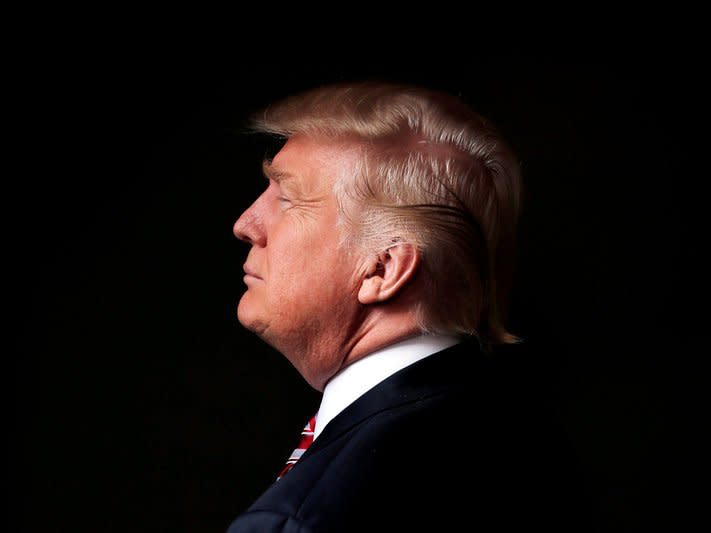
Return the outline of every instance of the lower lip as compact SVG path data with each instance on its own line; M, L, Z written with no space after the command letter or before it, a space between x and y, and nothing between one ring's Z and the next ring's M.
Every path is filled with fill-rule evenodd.
M255 276L249 274L245 274L245 275L243 278L243 279L245 283L249 281L262 281L262 279Z

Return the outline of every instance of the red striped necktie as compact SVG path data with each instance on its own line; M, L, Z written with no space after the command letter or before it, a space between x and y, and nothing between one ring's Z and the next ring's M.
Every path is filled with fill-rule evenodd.
M305 426L301 434L301 439L297 448L292 453L287 461L285 466L282 470L277 478L277 481L281 479L296 463L314 440L314 434L316 415L314 415Z

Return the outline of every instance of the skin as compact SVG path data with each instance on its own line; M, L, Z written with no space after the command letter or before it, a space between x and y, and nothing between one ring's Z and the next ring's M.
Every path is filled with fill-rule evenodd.
M332 190L337 177L353 168L358 152L354 144L293 136L264 170L269 182L267 188L236 222L233 229L235 236L252 245L244 266L247 290L239 302L237 315L240 322L286 356L308 383L322 391L329 379L346 366L379 348L418 333L415 316L418 288L416 281L420 260L416 248L403 243L377 253L364 253L342 247L337 202Z

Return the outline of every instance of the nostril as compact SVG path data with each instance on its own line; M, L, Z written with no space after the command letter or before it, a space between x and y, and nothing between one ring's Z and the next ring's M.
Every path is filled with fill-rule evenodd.
M261 218L257 214L253 208L247 210L238 218L233 227L233 235L240 240L253 245L259 243L263 238L264 233Z
M240 224L238 220L233 227L233 235L238 239L242 241L250 242L250 238L243 225Z
M243 213L235 222L233 226L233 234L238 240L248 241L249 237L247 231L247 226L245 218L245 213Z

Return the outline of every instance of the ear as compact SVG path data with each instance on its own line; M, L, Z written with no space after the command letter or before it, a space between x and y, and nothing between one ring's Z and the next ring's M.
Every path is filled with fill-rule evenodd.
M362 282L358 295L359 302L364 305L382 302L393 298L407 283L413 279L419 267L421 258L420 253L416 246L406 243L399 243L392 246L368 260L365 277Z

